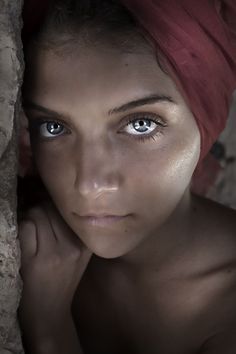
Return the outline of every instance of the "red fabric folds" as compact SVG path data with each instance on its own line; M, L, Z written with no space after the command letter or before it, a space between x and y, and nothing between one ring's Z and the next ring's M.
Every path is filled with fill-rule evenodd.
M170 73L187 102L196 119L200 131L202 144L201 159L205 156L225 126L229 111L233 91L236 87L236 0L131 0L119 0L124 4L137 20L148 36L152 38ZM23 15L24 21L23 35L27 38L41 22L53 0L42 0L40 3L34 0L25 0Z
M236 87L236 0L120 0L134 16L148 38L152 40L156 46L158 53L182 94L194 115L201 135L201 153L199 165L193 180L197 191L199 185L206 190L216 177L219 170L209 157L203 160L220 133L224 129L228 115L233 91ZM49 7L54 0L25 0L23 16L24 20L23 40L27 41L33 31L39 26ZM21 174L24 175L28 169L29 160L24 152L20 163L23 167ZM212 170L211 180L207 177Z
M224 129L228 115L233 91L236 87L236 0L230 0L177 0L121 0L145 31L146 34L154 40L158 52L164 56L164 61L171 75L188 104L196 119L201 136L201 152L200 161L204 158L222 130Z

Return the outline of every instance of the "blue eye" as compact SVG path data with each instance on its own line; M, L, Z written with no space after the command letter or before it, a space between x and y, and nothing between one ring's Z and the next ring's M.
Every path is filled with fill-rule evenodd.
M50 138L58 136L63 134L65 129L63 125L57 122L56 122L50 121L52 122L45 122L41 124L40 123L39 132L42 137Z
M128 123L125 130L128 134L136 135L140 135L140 134L144 135L152 133L156 128L158 125L158 123L153 121L154 120L143 118L139 118L141 119L136 119Z
M164 133L164 129L168 126L166 121L160 116L156 114L152 113L141 112L139 113L132 114L125 118L126 122L118 133L124 133L134 139L142 141L146 141L150 139L155 141L157 137Z
M147 137L151 136L156 133L161 132L161 129L165 127L166 125L162 118L156 115L152 114L140 113L130 117L128 121L123 129L124 132L130 135L137 137Z

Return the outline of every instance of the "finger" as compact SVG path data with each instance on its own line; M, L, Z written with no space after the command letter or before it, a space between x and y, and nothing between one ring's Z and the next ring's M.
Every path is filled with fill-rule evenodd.
M52 227L59 243L63 249L65 253L72 249L76 248L80 250L79 263L79 269L80 279L84 272L91 258L92 253L84 244L79 237L68 225L61 216L56 208L52 203L48 202L47 204L44 204L45 210L47 210Z
M48 218L45 212L41 207L31 209L27 214L27 217L34 221L36 226L37 248L37 253L43 254L41 253L47 254L53 252L56 246L56 239L55 235Z
M57 240L63 247L67 245L67 246L72 245L77 247L82 248L83 245L79 238L69 226L65 221L59 212L53 204L49 202L43 204L45 209L44 209L50 221L52 227L54 231L55 236Z
M37 250L37 245L36 228L35 223L30 220L22 220L19 225L18 228L18 238L20 243L21 251L21 255L22 263L25 263L29 258L34 256L36 254Z

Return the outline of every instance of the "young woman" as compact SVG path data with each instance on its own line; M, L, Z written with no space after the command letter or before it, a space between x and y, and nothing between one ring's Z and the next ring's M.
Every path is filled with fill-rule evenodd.
M109 0L78 1L66 0L53 3L42 26L33 33L26 47L26 69L23 96L24 113L28 120L35 172L39 175L51 198L28 210L18 229L22 252L22 265L21 272L24 283L20 312L20 318L26 352L36 354L99 354L204 354L230 354L236 352L236 212L191 193L191 182L194 171L199 170L202 162L225 123L236 82L236 65L232 17L235 4L231 1L173 1Z

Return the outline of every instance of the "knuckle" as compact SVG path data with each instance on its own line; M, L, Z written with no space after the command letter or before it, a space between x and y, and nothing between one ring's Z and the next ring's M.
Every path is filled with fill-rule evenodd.
M81 257L81 252L79 248L74 246L74 245L69 244L65 245L64 243L62 250L61 248L59 252L63 259L64 263L71 264L76 263Z
M55 253L50 257L51 258L47 260L47 263L50 268L55 268L53 267L58 268L62 263L63 265L63 258L59 253Z
M38 206L34 206L34 207L28 210L26 214L26 216L31 216L38 215L44 213L42 207Z
M81 253L80 249L76 248L75 248L71 250L69 254L70 259L73 263L74 262L78 261L81 257Z

